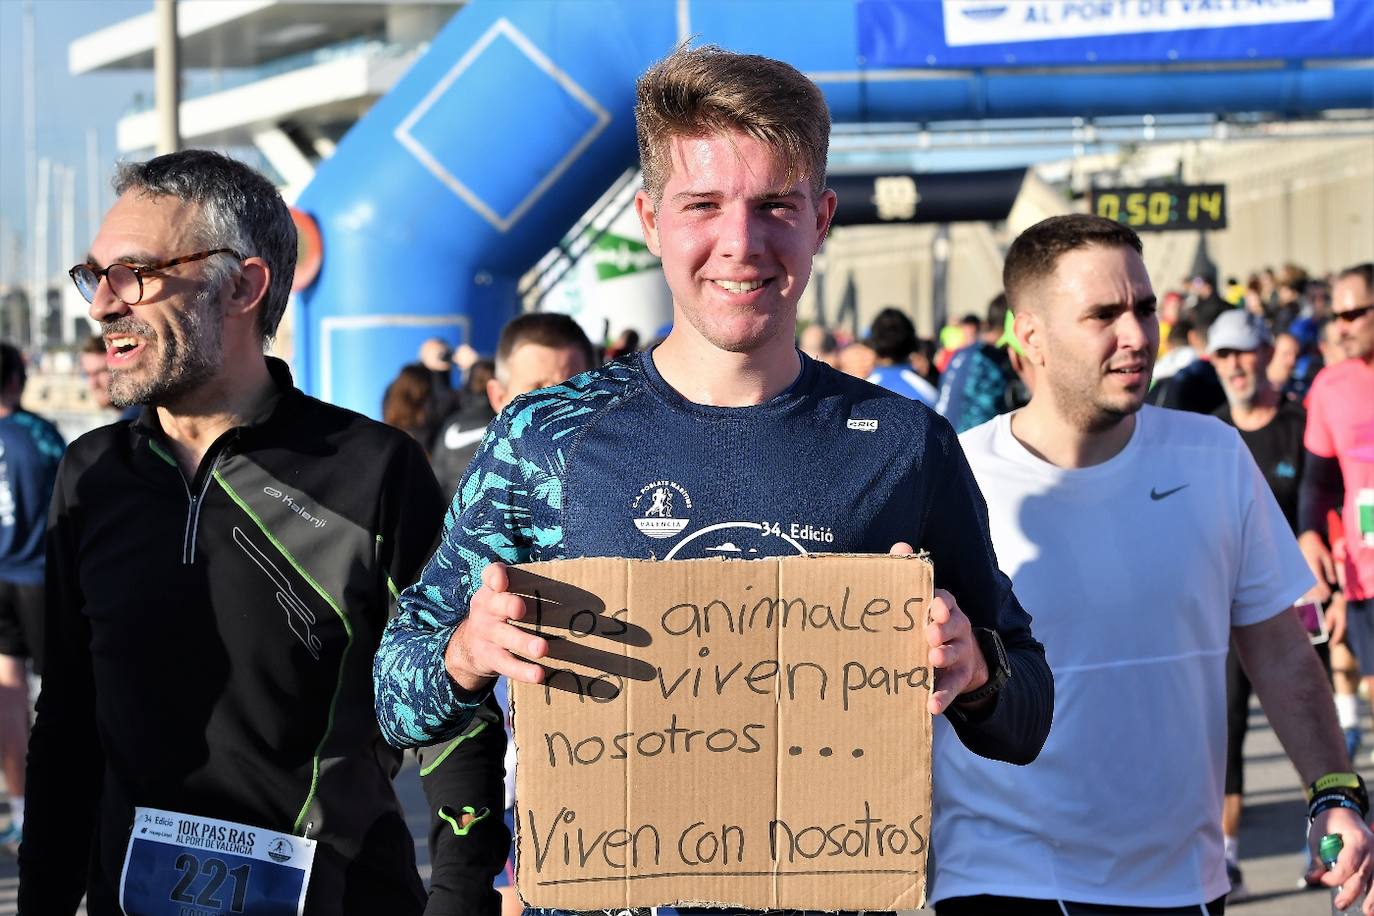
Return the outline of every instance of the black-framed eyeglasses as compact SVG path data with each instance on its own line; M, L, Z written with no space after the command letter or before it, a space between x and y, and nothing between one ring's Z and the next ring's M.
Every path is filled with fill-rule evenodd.
M89 264L78 264L67 272L87 303L93 302L102 278L107 282L112 293L124 304L131 306L140 303L144 292L144 276L173 266L204 259L222 253L231 255L240 262L245 257L231 248L218 248L175 258L138 265L116 262L102 269Z
M1370 303L1363 306L1342 311L1332 311L1332 319L1337 322L1343 322L1352 323L1374 310L1374 303Z

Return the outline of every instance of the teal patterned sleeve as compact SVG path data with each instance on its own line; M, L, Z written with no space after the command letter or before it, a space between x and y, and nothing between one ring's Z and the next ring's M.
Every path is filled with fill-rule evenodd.
M460 485L445 520L441 542L416 583L400 594L397 615L389 622L374 661L375 708L384 737L396 747L415 747L446 740L462 732L483 697L459 696L442 660L450 637L466 614L485 567L492 562L519 563L558 558L563 552L562 514L567 451L585 425L600 411L609 407L633 380L628 366L611 364L554 387L535 391L514 400L489 428Z
M535 538L533 501L548 491L547 473L521 457L519 444L506 414L492 423L447 512L440 544L416 583L400 594L397 615L389 622L374 661L375 710L386 741L398 747L414 747L445 740L461 732L484 697L460 697L444 666L444 651L458 623L466 616L472 595L480 587L482 570L491 562L520 563L531 559Z
M444 652L455 628L467 614L471 597L480 586L482 570L491 562L518 563L554 558L563 551L562 510L567 447L590 416L610 402L627 380L626 370L608 367L579 376L562 385L536 391L516 399L489 428L460 485L445 520L441 542L416 583L400 594L397 614L387 626L374 662L375 707L384 737L397 748L421 746L454 737L461 732L484 697L460 697L443 664Z

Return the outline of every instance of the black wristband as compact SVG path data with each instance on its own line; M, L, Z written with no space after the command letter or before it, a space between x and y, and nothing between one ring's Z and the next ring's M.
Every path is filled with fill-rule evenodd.
M1333 792L1323 794L1314 799L1309 806L1308 818L1309 822L1315 819L1318 815L1327 810L1338 807L1349 809L1357 812L1363 821L1366 814L1365 810L1360 806L1356 800L1342 793Z

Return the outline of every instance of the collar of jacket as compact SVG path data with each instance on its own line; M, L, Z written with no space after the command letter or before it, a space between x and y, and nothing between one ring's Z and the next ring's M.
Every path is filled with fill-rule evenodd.
M287 406L296 399L303 396L295 386L288 363L276 357L265 356L269 374L275 386L275 392L266 400L258 411L243 424L233 429L239 433L259 428L269 423L278 413L279 408ZM138 417L130 423L135 432L160 440L166 440L166 435L161 426L156 410L151 405L144 405Z

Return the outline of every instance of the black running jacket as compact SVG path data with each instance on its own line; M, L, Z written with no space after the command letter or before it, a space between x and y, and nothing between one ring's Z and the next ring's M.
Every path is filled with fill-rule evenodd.
M20 857L20 912L71 914L88 886L90 913L117 912L115 899L134 806L150 806L236 821L318 839L307 912L344 912L343 901L392 899L391 916L424 906L410 837L391 783L401 756L381 740L373 709L371 662L397 593L417 576L436 540L444 511L440 493L420 445L400 432L294 389L285 363L268 359L279 394L261 416L222 435L207 452L193 480L185 479L151 409L134 421L99 428L73 443L61 464L50 519L47 571L49 660L30 745L25 835Z

